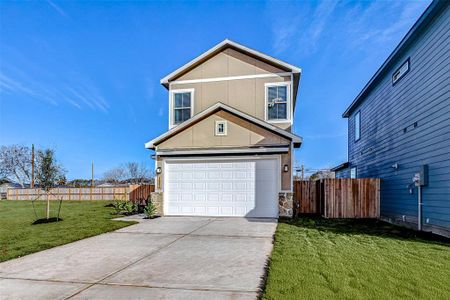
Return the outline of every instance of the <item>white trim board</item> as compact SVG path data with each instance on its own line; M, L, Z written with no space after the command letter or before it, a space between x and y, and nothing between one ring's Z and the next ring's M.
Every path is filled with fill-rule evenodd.
M175 127L180 124L175 124L173 123L174 119L174 94L179 93L191 93L191 98L190 102L191 106L191 115L190 117L192 118L194 114L195 88L190 88L188 89L174 89L169 91L169 129Z
M291 88L291 83L287 82L273 82L269 83L265 83L264 87L265 91L264 108L264 117L266 122L271 123L288 123L292 124L292 118L291 109L292 105ZM287 108L287 119L277 119L269 120L268 117L268 88L275 86L286 86L287 92L287 102L286 100Z
M158 151L155 153L159 156L168 156L191 155L196 155L219 154L249 154L258 153L258 154L265 153L286 153L289 151L289 147L279 147L277 148L259 148L237 149L215 149L197 150L193 149L189 150L184 150L162 151Z
M266 78L287 77L292 75L292 73L288 72L285 72L281 73L275 73L261 74L245 75L237 76L217 77L209 78L197 79L187 80L171 81L169 84L170 86L175 85L189 84L200 83L217 82L221 81L242 80L247 79Z

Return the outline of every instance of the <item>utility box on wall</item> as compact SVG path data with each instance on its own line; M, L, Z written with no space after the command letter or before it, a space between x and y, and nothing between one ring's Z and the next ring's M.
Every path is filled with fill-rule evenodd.
M422 165L419 170L419 171L414 174L413 181L416 187L420 186L424 186L428 185L428 165ZM411 190L410 193L412 193Z
M421 186L425 186L428 185L428 165L422 165L419 172L420 180L420 184Z

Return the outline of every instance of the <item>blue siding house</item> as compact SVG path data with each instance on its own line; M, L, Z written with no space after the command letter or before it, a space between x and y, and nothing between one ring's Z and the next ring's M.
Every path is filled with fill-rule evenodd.
M348 118L348 162L333 169L338 177L350 177L361 178L374 177L381 178L381 215L384 220L444 235L450 237L450 18L449 1L433 1L427 9L343 114L343 118Z

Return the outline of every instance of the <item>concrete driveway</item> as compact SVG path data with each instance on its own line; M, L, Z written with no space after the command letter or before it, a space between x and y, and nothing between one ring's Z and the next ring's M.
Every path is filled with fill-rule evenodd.
M36 253L0 264L0 296L1 300L10 299L136 299L142 298L158 299L254 299L258 296L265 272L265 267L272 248L272 241L277 220L269 219L219 218L167 217L151 220L143 220L138 224L112 232Z

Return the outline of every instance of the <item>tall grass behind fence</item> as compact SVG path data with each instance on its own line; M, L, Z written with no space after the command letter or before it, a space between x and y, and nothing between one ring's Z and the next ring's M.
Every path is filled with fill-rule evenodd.
M150 194L150 193L154 191L154 185L130 185L128 186L106 187L68 188L70 187L56 188L52 189L48 199L53 200L112 200L117 199L131 201L137 201L146 200ZM34 200L39 197L39 199L45 200L47 199L46 192L37 188L31 189L31 188L24 189L8 189L7 194L7 200Z

